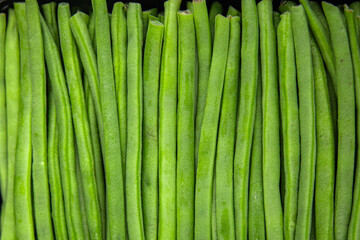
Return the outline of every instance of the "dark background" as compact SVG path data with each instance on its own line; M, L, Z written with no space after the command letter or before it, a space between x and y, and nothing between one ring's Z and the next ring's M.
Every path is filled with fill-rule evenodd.
M164 0L131 0L135 2L141 2L143 10L155 7L159 8L159 13L163 8L163 4ZM91 0L61 0L63 1L55 0L58 2L70 2L71 6L76 6L83 11L88 12L90 8L91 4ZM226 11L228 6L231 5L240 11L241 0L217 0L223 4L225 11ZM12 0L0 0L0 10L5 12L7 7L11 6L14 1ZM353 1L349 0L341 0L343 1L335 0L325 0L331 2L335 4L339 4L350 3ZM109 8L110 12L112 7L113 3L120 0L107 0ZM281 4L282 0L274 0L274 10ZM182 9L185 9L186 0L182 0ZM37 0L41 3L51 2L48 0ZM208 5L209 7L214 0L207 0ZM122 2L130 2L124 0Z

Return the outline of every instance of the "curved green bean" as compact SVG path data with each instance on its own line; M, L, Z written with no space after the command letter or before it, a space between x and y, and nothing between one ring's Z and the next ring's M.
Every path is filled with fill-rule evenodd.
M322 5L329 27L334 52L335 60L337 88L338 106L338 134L337 165L335 195L335 239L346 239L352 204L353 184L355 149L355 92L352 61L348 37L345 24L342 19L342 14L338 8L331 4L323 2Z
M7 147L6 124L6 106L5 73L5 46L6 24L6 16L4 13L0 13L0 142L1 140L0 148L0 190L2 199L5 199L6 195L7 169Z
M223 8L222 4L218 1L213 1L210 7L209 14L209 19L211 35L212 43L214 42L215 32L215 20L217 15L223 13Z
M32 162L31 153L31 89L29 48L27 31L26 12L25 3L15 3L14 6L20 40L20 58L21 68L20 93L21 97L19 106L19 117L15 164L14 185L14 203L15 225L16 238L21 239L35 239L33 216L31 185L31 166Z
M351 216L349 224L348 235L348 239L359 239L360 237L360 179L360 157L359 153L360 145L360 97L359 93L360 83L360 53L357 23L355 18L356 12L349 8L345 5L344 9L346 20L349 39L351 52L352 56L352 62L354 71L355 91L356 108L356 112L357 120L356 118L357 134L356 133L357 141L357 154L356 161L357 165L356 167L353 197L352 210Z
M247 234L248 208L248 188L250 161L252 138L255 119L256 91L259 72L258 60L259 48L259 37L258 14L256 6L256 1L252 0L245 0L241 2L242 16L241 56L240 93L238 106L239 110L237 123L236 138L234 165L234 192L235 224L236 238L241 239L246 238Z
M76 173L76 165L73 130L71 115L71 111L70 102L66 86L66 82L63 70L59 51L47 25L44 19L41 18L41 23L43 31L45 55L49 75L52 89L53 90L59 129L59 145L60 167L62 181L62 185L64 197L66 220L69 238L84 239L84 234L82 224L79 197L79 192Z
M198 165L196 178L195 201L195 239L211 239L212 230L211 227L211 221L213 193L214 166L216 154L216 146L218 127L218 123L220 116L221 101L226 67L226 61L228 53L230 26L230 19L219 15L216 18L216 24L214 46L208 85L206 101L200 139L199 148Z
M315 190L315 229L316 239L334 239L334 232L333 228L334 218L334 200L335 166L335 147L333 127L330 99L327 83L328 79L322 57L319 49L314 39L311 39L311 43L313 64L315 84L316 133L317 145L317 150Z
M233 200L233 169L234 163L233 161L235 145L235 136L237 109L238 94L240 55L240 44L241 22L241 17L230 17L230 34L229 45L224 82L224 87L222 101L216 155L216 205L217 235L217 239L235 239L234 205Z
M157 239L158 205L158 103L161 51L164 27L162 23L150 21L147 33L144 55L143 74L143 126L142 179L142 200L144 223L145 239Z
M297 75L299 100L299 114L300 136L300 172L298 189L298 207L295 234L296 239L306 239L310 238L312 217L315 180L316 154L316 140L315 117L314 72L313 74L310 38L310 31L307 22L305 11L302 5L296 6L290 8L292 25L294 40Z
M278 45L279 71L279 79L280 99L281 115L283 147L284 162L285 182L284 213L284 235L285 239L294 239L295 233L297 210L298 183L300 164L300 133L299 120L298 97L296 81L296 76L295 53L293 35L291 21L291 15L289 11L281 15L281 20L277 31Z
M40 20L41 15L38 4L36 0L26 0L26 15L29 40L30 56L30 73L32 85L31 125L32 137L32 165L33 201L36 231L37 238L50 240L53 239L53 230L50 209L50 195L48 179L47 152L47 135L46 131L47 127L46 118L46 79L43 37Z
M14 183L16 150L18 129L18 128L20 97L20 49L18 31L17 22L14 9L10 9L8 13L8 20L6 32L5 47L5 79L6 99L7 147L7 182L6 193L4 213L4 221L2 224L2 231L1 239L15 239L15 226L14 203Z
M196 94L195 69L196 63L195 48L196 44L195 35L195 29L192 12L187 11L177 13L178 23L179 52L178 61L178 99L177 122L177 175L176 188L177 192L176 196L177 210L177 239L193 239L194 227L194 209L195 163L194 141L195 137L195 98Z
M177 12L180 6L180 0L170 0L165 3L165 21L164 38L160 78L159 107L159 216L158 237L160 240L164 239L169 240L176 238L176 116L177 94L177 36Z
M263 179L264 207L267 239L284 239L283 216L281 201L280 187L280 143L279 102L277 67L276 40L276 33L274 25L272 4L272 0L263 0L258 4L258 8L260 32L261 68L262 89L263 115Z

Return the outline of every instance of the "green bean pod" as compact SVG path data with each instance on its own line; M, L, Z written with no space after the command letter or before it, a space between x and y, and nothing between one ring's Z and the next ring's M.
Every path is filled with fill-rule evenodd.
M256 107L256 113L254 127L254 131L251 154L250 180L249 181L249 214L248 235L249 239L266 240L265 225L265 218L263 196L263 177L262 173L263 171L262 162L263 158L262 135L263 130L262 115L262 91L261 87L260 76L259 76L257 92Z
M19 108L19 117L15 164L14 181L14 203L15 225L16 238L21 239L35 239L31 190L31 163L32 165L31 150L31 89L29 48L27 30L26 14L25 3L15 3L14 6L20 40L20 58L21 67L20 94L21 96Z
M285 183L284 210L284 235L285 239L294 239L295 233L297 210L298 183L300 164L300 135L299 118L298 99L296 79L295 53L290 11L281 15L281 20L277 32L278 43L279 73L280 105L281 109L282 139L284 161Z
M40 20L40 12L38 4L36 0L26 0L26 14L30 53L30 73L32 85L31 126L32 136L32 155L33 161L32 165L33 199L36 233L38 239L53 239L53 233L50 209L50 196L48 179L47 154L47 139L46 106L46 79L43 37Z
M106 0L93 0L92 3L95 14L95 35L97 51L97 57L101 104L103 127L103 152L106 184L107 218L107 233L109 238L125 238L125 210L124 187L122 172L120 134L117 107L115 85L111 52L111 42L109 22Z
M235 8L234 7L230 5L228 8L227 13L226 15L229 16L229 15L232 16L239 16L240 18L241 14L240 11Z
M187 11L177 13L178 23L178 41L179 45L178 56L178 99L177 122L177 175L176 188L177 192L176 196L177 210L177 239L193 239L194 227L194 205L195 169L195 119L195 98L196 94L195 69L196 63L195 48L196 44L195 35L195 27L192 13Z
M50 3L46 3L41 6L43 14L43 16L47 24L55 42L56 42L57 46L60 46L59 37L58 27L57 20L56 11L57 13L57 3L55 2L48 2Z
M209 19L211 35L212 43L214 42L215 30L215 20L217 15L223 13L223 8L222 4L218 1L213 1L210 7L209 14Z
M8 22L6 31L5 48L5 77L6 101L7 145L7 181L4 215L4 221L2 224L2 239L15 239L15 226L14 203L14 182L16 150L19 114L20 96L20 49L18 31L17 22L14 9L10 9L8 13Z
M309 1L308 3L313 12L317 15L318 19L319 20L321 24L324 28L328 37L331 36L328 34L330 34L328 25L323 11L319 2L315 1Z
M334 218L334 200L335 166L335 147L333 127L330 99L327 82L329 79L327 77L325 68L320 51L314 39L311 39L311 43L313 64L315 84L316 133L317 145L316 175L315 186L315 231L316 239L334 239L334 232L333 228Z
M195 28L196 33L197 49L199 70L198 71L197 94L196 121L195 159L197 164L200 135L204 112L206 98L208 83L210 70L212 51L212 44L211 35L208 12L205 0L201 0L197 1L193 1L193 8Z
M354 72L356 109L356 132L357 141L356 152L357 150L356 160L357 166L356 166L354 187L352 209L348 232L348 239L359 239L360 237L360 178L360 157L359 153L360 145L360 94L360 57L359 38L357 25L355 17L356 11L350 9L345 5L344 9L346 20L349 39L351 52L352 56L352 61ZM351 6L355 4L349 5Z
M338 105L338 135L337 158L336 183L335 188L335 239L346 239L350 217L352 204L355 150L355 91L353 69L348 35L346 30L346 26L340 11L337 7L331 4L323 2L322 5L329 27L335 59Z
M165 20L164 39L161 66L159 102L159 216L158 237L160 240L164 239L169 240L176 238L176 116L177 94L177 18L176 14L180 6L180 0L170 0L165 3Z
M209 78L209 82L202 126L199 147L198 165L196 178L195 201L195 239L211 239L212 230L211 227L211 215L213 195L213 190L214 168L216 153L216 145L218 129L218 124L220 116L221 100L224 81L229 44L230 24L230 19L219 15L216 18L216 27L213 53Z
M160 66L164 26L159 22L154 22L150 21L147 33L144 55L143 74L143 133L142 168L142 200L144 223L145 239L157 239L158 219L158 145L158 106Z
M5 199L6 195L7 169L7 152L6 119L6 101L5 78L5 46L6 24L6 16L4 13L0 13L0 143L1 141L0 148L0 190L2 199Z
M216 153L216 205L217 235L217 239L235 239L234 205L233 198L233 169L234 163L233 161L235 145L235 136L237 109L238 94L240 55L240 46L241 18L236 16L230 18L230 31L229 48L228 52L221 109L219 129Z
M282 13L287 12L285 11L290 11L290 9L292 6L296 6L298 4L294 1L290 0L289 1L287 0L282 2L281 2L278 8L279 12Z
M66 82L63 70L59 51L47 25L44 19L41 17L41 23L43 31L45 55L51 86L53 91L56 108L56 112L59 129L59 146L60 168L62 181L62 185L64 197L66 220L69 238L84 239L84 234L81 222L81 214L79 198L79 192L76 173L76 165L73 130L71 115L71 111L70 102L66 86Z
M258 60L259 48L259 37L258 14L255 0L245 0L241 2L242 16L242 29L241 54L240 93L238 107L238 121L236 133L236 139L234 163L234 192L235 224L236 238L241 239L246 238L247 234L248 208L248 188L251 148L254 122L255 122L256 91L259 72Z
M148 26L150 21L149 17L152 16L157 16L158 10L157 8L151 8L153 9L149 9L142 12L142 19L143 31L143 35L144 39L146 38L147 34Z
M127 135L126 123L127 119L127 77L127 68L126 70L127 62L127 25L125 13L124 9L124 5L121 1L114 4L112 13L111 24L112 50L113 56L114 72L116 92L119 122L120 134L122 164L124 165L123 171L125 174L126 145Z

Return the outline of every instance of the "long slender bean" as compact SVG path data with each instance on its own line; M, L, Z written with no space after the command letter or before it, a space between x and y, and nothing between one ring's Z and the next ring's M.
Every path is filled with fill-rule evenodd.
M46 3L41 6L42 8L43 16L55 41L58 47L59 45L60 47L59 39L59 35L57 21L56 13L57 7L57 3L55 2L48 2L50 3Z
M142 21L143 31L143 35L144 39L146 39L148 27L150 21L149 18L151 16L157 16L158 12L158 9L156 8L151 8L153 9L149 9L142 12Z
M316 15L318 18L318 19L324 28L328 37L331 36L328 34L330 34L328 25L323 11L319 2L314 1L310 1L308 2L310 7Z
M240 77L241 81L240 94L238 106L239 107L236 142L235 148L234 169L234 187L235 223L236 239L246 238L247 234L248 208L248 184L250 164L251 147L255 117L256 93L259 70L258 62L259 46L259 36L258 15L255 0L245 0L241 2L242 16L241 64L241 72Z
M225 76L221 110L220 121L217 145L216 160L216 214L218 232L217 239L235 239L234 207L233 198L233 161L235 145L235 136L237 109L239 76L240 52L240 43L241 21L241 17L230 17L230 37Z
M145 236L146 239L157 239L158 205L158 120L158 101L161 51L164 27L162 23L150 21L147 33L144 55L143 76L143 101L144 105L143 114L143 148L142 156L143 160L142 167L142 198Z
M15 226L14 203L14 183L15 165L16 151L19 114L20 92L20 51L18 31L17 22L14 9L10 9L8 13L8 22L6 31L5 48L5 78L6 100L7 134L7 182L4 215L4 222L2 225L2 239L15 239Z
M180 0L171 0L165 3L165 22L163 51L162 55L160 81L159 106L159 216L158 237L160 240L165 239L170 240L176 238L176 116L177 94L177 12L180 6Z
M334 201L335 165L335 147L332 116L331 111L330 97L328 92L327 77L324 64L322 59L320 51L314 39L311 39L312 54L314 74L315 84L316 128L317 150L315 192L315 227L316 239L334 239L334 232L333 228L334 216Z
M21 72L21 78L20 83L21 87L20 94L21 96L19 108L19 115L18 132L16 150L14 181L14 203L15 225L16 238L21 239L35 239L33 216L33 212L31 192L31 166L32 162L31 153L31 85L30 74L29 48L27 31L26 12L25 3L15 3L14 6L20 40Z
M262 135L263 130L262 115L262 91L260 79L260 76L259 76L257 92L256 113L255 119L253 140L251 154L251 160L249 190L249 216L248 235L249 239L266 240L265 225L265 218L263 196L263 187L262 162L263 158Z
M240 11L235 8L234 7L230 5L228 8L227 13L226 15L229 16L229 15L232 16L241 16L241 15Z
M195 163L195 147L194 143L195 135L195 98L196 94L195 87L195 60L196 62L195 50L196 43L195 36L195 30L193 18L193 14L188 11L177 13L178 21L179 48L178 71L178 101L177 124L177 190L176 199L177 207L177 239L193 239L194 233L194 209Z
M103 148L106 184L107 218L107 233L109 238L125 238L125 211L124 188L122 172L120 134L116 100L115 83L113 73L113 66L111 52L111 43L109 22L106 0L91 0L95 14L95 35L97 50L98 72L99 78L102 116L103 126Z
M6 110L5 75L5 46L6 24L6 16L4 13L0 13L0 142L1 140L0 149L0 186L1 196L4 200L6 196L7 168L7 150L6 121Z
M277 33L278 41L279 71L279 78L280 100L281 113L283 148L284 161L285 183L284 212L284 235L285 239L294 239L295 233L297 210L298 183L300 164L300 133L298 109L298 98L296 82L296 76L295 53L293 35L291 21L291 16L290 11L281 15L281 19Z
M354 189L353 196L353 200L352 211L349 225L348 234L348 239L356 239L360 238L360 180L360 157L359 153L360 145L360 118L360 97L359 93L360 83L360 59L358 31L356 20L355 18L356 12L348 8L345 4L344 10L345 14L350 46L352 57L352 61L354 72L355 89L356 111L357 140L356 152L357 150L356 161L357 165L356 167Z
M323 2L322 5L329 27L334 52L335 60L337 88L338 106L338 142L336 182L335 191L335 239L346 239L348 226L350 218L352 203L353 177L354 173L355 145L355 92L352 62L348 35L347 35L345 23L342 18L340 10L335 6L331 4Z
M81 222L81 215L79 197L79 192L76 175L76 165L73 130L71 116L70 101L66 87L66 83L59 52L55 42L52 37L49 29L44 19L41 19L41 23L43 31L45 55L51 86L53 91L56 108L57 119L59 128L59 145L60 167L65 206L66 220L69 238L84 239L84 234Z
M273 12L271 0L263 0L258 5L260 33L261 67L262 89L263 115L263 178L264 203L266 228L266 233L267 239L283 239L283 216L280 190L279 186L280 182L280 137L279 110L277 70L276 39L276 33L273 21Z
M209 78L209 82L206 101L199 148L198 165L196 179L195 206L195 239L211 239L211 215L213 190L214 166L216 150L216 146L218 127L218 123L220 116L221 100L224 80L225 76L226 62L228 51L230 27L229 24L230 20L220 15L216 16L216 27L213 53Z
M126 123L127 124L127 82L127 68L126 70L127 62L127 24L124 9L124 4L120 2L114 4L111 21L111 29L113 58L114 68L114 72L116 92L118 112L120 133L121 151L122 155L123 173L125 173L126 145L127 135Z
M215 20L217 15L223 13L223 8L222 4L218 1L213 1L210 7L209 14L209 19L211 35L212 43L214 42L215 30Z

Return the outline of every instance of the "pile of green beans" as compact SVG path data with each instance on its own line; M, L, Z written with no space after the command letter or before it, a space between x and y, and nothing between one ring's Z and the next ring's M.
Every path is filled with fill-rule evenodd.
M111 7L106 0L92 0L88 6L78 6L57 1L41 4L36 0L16 2L0 15L0 239L61 240L145 239L156 240L256 240L360 240L360 1L342 5L307 0L274 2L270 0L243 0L235 7L219 1L194 0L190 1L168 0L157 8L143 9L142 4L117 2Z

